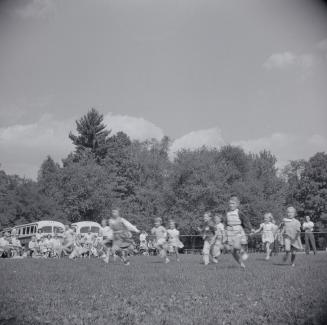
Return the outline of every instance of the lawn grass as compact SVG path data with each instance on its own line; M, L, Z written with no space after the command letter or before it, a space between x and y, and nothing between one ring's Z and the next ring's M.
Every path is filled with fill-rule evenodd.
M327 295L327 254L322 253L316 256L298 255L296 268L282 264L282 254L267 262L262 254L252 254L247 262L247 269L244 271L237 266L230 255L222 256L218 265L202 266L200 255L182 255L180 263L173 261L165 266L158 257L132 257L130 266L125 266L118 262L107 265L100 260L36 260L32 259L16 260L0 259L1 288L0 293L0 324L150 324L302 324L323 324L326 319Z

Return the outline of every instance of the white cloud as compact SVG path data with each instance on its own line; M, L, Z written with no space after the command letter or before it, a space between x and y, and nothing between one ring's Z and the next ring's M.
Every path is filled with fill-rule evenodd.
M317 44L318 49L322 51L327 51L327 39L325 39L321 41Z
M307 142L308 144L313 146L319 150L327 150L327 138L318 134L315 134L308 138Z
M57 161L67 155L73 148L72 144L68 137L68 134L74 120L57 121L53 119L51 115L44 115L39 121L29 124L18 124L0 128L0 162L5 171L9 173L14 173L23 176L35 178L40 165L47 155L51 155Z
M153 138L159 140L163 138L164 134L162 130L157 126L151 122L142 118L135 117L124 115L114 115L111 113L109 113L104 116L104 122L108 127L108 128L112 130L112 134L122 131L126 133L132 140L137 140L142 141Z
M58 162L74 149L68 135L70 130L75 131L75 122L73 118L60 121L56 120L50 115L44 115L40 120L29 124L17 124L5 127L0 127L0 165L7 173L35 178L40 165L47 155L51 155ZM283 133L275 133L268 136L255 139L235 141L230 144L241 147L247 152L257 153L265 149L275 154L278 160L278 166L284 166L289 160L298 159L307 159L318 151L327 151L327 139L324 135L315 134L306 137ZM128 134L132 139L141 141L153 138L160 140L164 134L160 128L145 119L123 115L116 115L109 113L104 116L104 122L113 134L122 131ZM211 148L219 148L226 144L219 127L209 129L193 131L173 141L169 151L169 156L172 160L180 149L196 150L204 146Z
M265 149L271 150L272 149L279 149L283 147L290 146L295 141L295 137L291 135L280 133L275 133L267 137L264 137L256 139L246 140L242 140L233 142L232 145L238 146L242 147L245 151L252 152L257 152L261 151Z
M0 161L1 167L7 172L11 174L16 174L27 177L36 178L37 172L42 162L47 155L51 155L58 162L74 149L71 141L68 137L69 131L75 132L75 122L72 118L61 121L57 121L50 115L44 115L40 120L29 124L17 124L5 127L0 127ZM138 118L124 115L114 115L110 113L104 117L104 122L108 128L112 130L112 134L122 131L128 134L134 140L144 140L154 138L160 140L163 136L163 131L158 127L152 123L142 118Z
M327 62L327 39L325 39L321 41L317 44L317 47L320 53Z
M170 148L169 155L172 160L178 151L184 149L196 150L204 146L211 148L219 148L225 144L225 142L221 134L221 130L218 128L213 128L209 129L201 130L191 132L175 140L172 144Z
M34 18L35 19L44 19L54 14L55 10L55 2L52 0L28 0L30 1L25 1L24 5L17 8L14 11L15 14L20 17L26 19Z
M291 52L285 52L283 53L277 53L273 54L265 61L263 65L266 69L270 70L276 68L278 68L282 69L294 64L295 64L296 60L296 56Z
M309 53L305 53L297 55L292 52L288 52L278 53L272 54L264 63L263 65L265 69L269 70L278 69L285 69L294 66L304 69L309 69L313 66L314 62L314 57L313 55Z
M237 141L233 142L232 145L239 146L243 148L247 152L258 153L263 150L268 150L277 157L277 166L282 167L291 160L303 159L307 159L319 151L323 151L327 152L327 138L321 135L315 134L308 137L302 136L296 136L291 134L281 133L275 133L269 136L256 139Z

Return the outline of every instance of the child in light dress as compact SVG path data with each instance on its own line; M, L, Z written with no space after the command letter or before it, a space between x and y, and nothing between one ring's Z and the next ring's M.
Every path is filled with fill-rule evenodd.
M154 246L159 252L160 257L164 259L165 263L169 263L170 260L167 256L167 247L168 249L167 242L167 232L166 228L162 225L162 220L160 217L156 217L154 222L154 226L151 231L151 234L155 236L154 242Z
M283 237L284 239L285 255L283 259L285 263L291 254L291 264L294 268L295 265L296 251L303 249L300 237L301 229L301 223L295 218L296 214L296 209L293 207L287 207L287 217L283 219L281 226Z
M226 221L227 225L226 229L227 241L227 248L231 250L234 258L241 267L245 268L244 261L248 259L248 255L243 247L247 244L247 236L245 230L250 233L252 227L248 219L239 209L240 202L237 196L232 196L229 201L229 210L226 216Z
M59 234L55 234L53 238L51 239L53 252L53 256L59 258L61 257L62 251L62 244L60 239L58 235Z
M266 254L266 260L269 260L271 254L272 246L275 240L276 227L272 221L273 217L271 213L265 213L264 216L264 221L257 230L253 231L253 235L254 234L261 232L262 234L262 242L265 248Z
M38 243L35 235L33 235L31 240L28 245L28 248L30 252L30 256L33 257L37 257L39 255L40 251L39 243Z
M179 253L178 251L179 249L184 247L183 243L181 242L179 238L180 232L176 229L176 225L174 221L172 220L170 220L169 225L169 229L167 230L168 240L168 249L170 253L175 253L176 257L176 259L179 263Z
M217 214L214 216L214 220L216 227L216 237L214 247L215 257L216 259L220 256L222 251L224 247L224 244L226 240L225 228L223 222L222 223L223 217L221 214Z
M115 207L112 211L112 217L109 221L109 225L113 232L113 249L114 253L118 255L126 266L130 264L128 257L129 255L128 253L134 250L134 242L132 236L132 232L138 233L140 232L137 227L133 225L128 221L120 215L120 209Z

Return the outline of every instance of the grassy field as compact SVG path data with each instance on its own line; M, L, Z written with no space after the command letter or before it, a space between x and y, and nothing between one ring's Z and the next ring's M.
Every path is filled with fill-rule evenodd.
M322 253L316 256L299 255L295 269L282 263L282 254L267 262L262 254L252 254L247 262L247 268L244 272L235 263L230 255L223 256L218 264L205 267L201 263L201 256L182 255L180 263L173 261L169 264L163 264L158 257L133 257L130 266L125 266L118 262L107 265L100 260L35 260L31 259L19 260L0 260L0 324L152 324L293 324L322 324L326 321L327 293L327 254Z

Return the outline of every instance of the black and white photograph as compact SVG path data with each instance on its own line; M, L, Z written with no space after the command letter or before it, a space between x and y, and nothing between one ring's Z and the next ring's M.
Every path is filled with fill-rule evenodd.
M327 0L0 0L0 325L327 325Z

